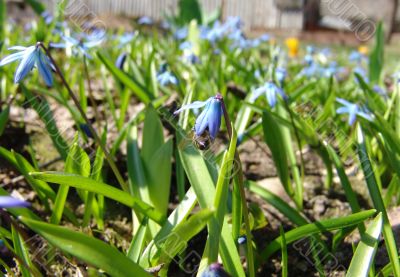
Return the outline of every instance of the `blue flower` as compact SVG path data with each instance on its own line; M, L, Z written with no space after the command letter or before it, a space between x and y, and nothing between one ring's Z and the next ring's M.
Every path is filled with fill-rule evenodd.
M172 73L168 71L164 71L164 72L158 74L157 76L157 80L162 86L166 86L170 84L178 85L178 80Z
M188 29L187 27L183 27L178 29L177 29L174 34L174 37L179 40L183 40L183 39L187 38L188 34Z
M192 50L193 46L191 42L187 41L183 41L185 42L180 43L179 48L181 50Z
M349 55L348 60L349 58L349 61L353 62L357 62L357 63L361 62L361 61L363 57L363 55L358 51L354 51L356 50L352 51Z
M90 54L88 52L89 49L99 45L103 42L104 34L103 32L99 31L89 35L81 35L81 39L78 39L63 35L61 35L61 38L66 42L62 43L50 43L50 46L54 48L67 48L72 47L74 51L78 51L80 52L88 58L92 58Z
M387 97L387 93L386 93L385 89L376 84L375 84L372 89L375 92L384 97Z
M369 79L367 75L367 73L365 69L359 66L358 66L353 69L354 74L355 73L356 73L362 77L366 83L369 83ZM358 80L356 77L355 79L358 84Z
M351 127L353 125L358 115L370 121L372 120L372 116L365 111L366 110L361 108L356 104L352 103L346 100L341 98L338 98L335 100L344 106L338 108L335 113L342 114L347 113L349 116L348 123Z
M139 17L138 24L143 25L150 25L154 22L153 21L150 17L146 16L142 16L140 19Z
M174 116L184 110L191 109L195 109L205 107L196 120L194 128L195 133L197 137L201 136L207 129L212 140L214 140L219 130L221 124L222 108L222 97L219 93L215 97L211 97L205 101L196 101L190 104L182 106L180 109L174 112Z
M247 241L247 237L244 235L240 236L237 240L238 244L241 245L245 244Z
M274 82L268 81L270 82L267 82L262 86L254 90L251 97L250 96L250 101L253 102L260 96L264 94L266 94L265 95L270 106L272 109L276 104L277 100L277 96L279 93L283 99L287 98L282 89L273 83Z
M43 19L46 24L48 25L52 23L54 19L54 18L51 14L50 12L45 10L46 11L43 11L40 15Z
M26 207L30 205L28 202L9 196L0 196L0 208L7 208L22 207Z
M275 70L275 76L277 80L278 80L280 84L281 83L283 82L287 75L287 73L286 69L281 67L277 67Z
M51 72L52 66L50 61L48 57L43 53L39 45L27 47L19 46L15 46L8 49L13 50L19 51L4 58L0 61L0 66L3 66L7 64L15 61L20 60L20 62L15 73L14 78L14 82L17 83L21 82L32 69L36 66L38 69L40 74L44 80L47 86L52 86L53 82L53 77Z
M127 53L123 52L125 53L121 53L117 58L116 63L115 61L115 66L121 70L123 70L123 66L125 62L127 57Z
M221 264L217 263L214 263L210 265L202 272L201 277L228 277L230 276L223 268Z
M118 41L118 47L120 48L124 46L132 41L136 35L136 33L128 32L117 37Z

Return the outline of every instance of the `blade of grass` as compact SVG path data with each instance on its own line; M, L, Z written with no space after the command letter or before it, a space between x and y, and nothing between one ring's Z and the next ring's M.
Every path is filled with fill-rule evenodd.
M361 222L372 216L376 213L376 210L373 209L365 211L338 218L319 221L298 227L292 230L285 233L287 243L289 244L299 239L318 233L339 229L344 228L350 226L356 225ZM278 237L270 243L268 245L261 253L261 257L264 262L274 253L281 248L281 242L282 238Z
M103 195L109 198L121 203L142 213L152 219L159 224L163 224L165 221L165 216L164 216L158 212L152 207L146 203L137 198L133 197L128 193L116 188L101 182L85 177L79 175L61 172L31 172L30 175L35 178L41 180L58 184L66 185L96 193Z
M346 276L351 277L360 277L367 276L370 268L373 262L382 228L382 215L383 214L379 213L372 222L371 222L366 231L361 237L361 240L351 260Z
M71 230L67 228L30 219L21 216L20 221L43 237L53 245L85 262L103 270L112 276L119 276L123 277L130 276L152 276L138 265L129 259L115 248L98 239L89 236L83 233Z
M281 264L282 268L282 277L287 277L288 275L288 260L287 247L286 243L285 234L282 225L280 225L280 237L282 238L281 242L282 258Z
M363 132L360 125L357 125L358 154L361 165L365 178L370 196L375 207L378 211L382 213L383 223L383 237L384 235L387 250L390 260L393 264L393 272L394 276L400 276L400 267L399 258L397 250L396 244L391 226L386 212L386 208L383 201L382 197L381 192L376 181L375 175L367 150L366 146Z

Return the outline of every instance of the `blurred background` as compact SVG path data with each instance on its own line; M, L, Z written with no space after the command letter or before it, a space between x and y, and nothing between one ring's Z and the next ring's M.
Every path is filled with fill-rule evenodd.
M333 43L351 45L355 45L366 42L372 38L376 28L376 22L383 20L386 38L388 42L396 38L396 33L400 31L400 9L397 0L249 0L245 1L239 0L103 0L69 0L66 11L72 16L102 19L109 28L120 27L125 24L129 25L128 20L133 18L148 17L155 22L161 22L165 17L176 14L184 6L188 12L196 13L197 5L199 5L202 15L211 16L218 14L219 19L223 21L229 16L239 16L244 23L243 27L248 36L268 32L278 36L296 36L301 39L314 41L322 43ZM34 15L29 4L38 0L8 0L8 14L18 21L25 20ZM41 2L51 11L56 9L57 5L67 0L45 0Z

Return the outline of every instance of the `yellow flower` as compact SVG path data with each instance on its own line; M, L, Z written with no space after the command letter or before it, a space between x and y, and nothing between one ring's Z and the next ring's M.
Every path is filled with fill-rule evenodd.
M358 48L358 52L364 55L367 55L369 50L368 47L369 46L364 45L360 45Z
M291 37L292 38L287 38L285 42L287 47L288 47L289 53L289 57L296 57L298 55L299 47L299 40L297 38Z

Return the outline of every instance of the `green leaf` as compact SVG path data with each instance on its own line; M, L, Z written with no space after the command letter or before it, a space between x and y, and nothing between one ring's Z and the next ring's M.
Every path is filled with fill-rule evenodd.
M164 137L162 124L157 112L152 106L149 106L146 111L145 116L143 131L142 145L141 156L145 163L150 163L153 156L164 143Z
M102 53L98 52L97 54L100 60L112 74L115 78L132 90L141 101L146 104L150 102L151 98L150 96L151 94L143 87L136 81L130 76L116 67L112 61L105 57Z
M127 256L133 261L136 263L140 262L139 261L140 255L145 242L146 233L148 220L146 216L142 221L137 231L132 239L131 244L128 250Z
M6 12L7 12L7 8L6 1L4 0L0 0L0 51L4 43L5 33L5 29L7 17ZM1 132L0 134L1 136Z
M280 237L282 238L281 241L282 259L281 263L282 269L282 277L287 277L288 275L288 258L287 247L286 243L285 234L282 225L280 225Z
M123 204L147 216L151 219L160 224L163 224L165 221L165 217L154 209L154 208L137 198L133 197L128 193L116 188L98 181L85 177L74 174L67 173L61 172L34 172L29 174L35 178L41 180L58 184L66 185L96 193L103 195L107 197Z
M215 189L213 180L210 174L206 163L210 163L212 161L205 160L196 148L194 148L193 144L183 138L184 132L185 131L181 130L177 133L178 141L178 149L183 166L190 183L196 194L200 207L204 209L211 208L214 206L213 197L209 197L215 195ZM231 274L235 276L244 276L245 274L238 255L235 243L232 237L231 232L225 223L222 228L220 247L220 254L226 270ZM176 129L180 129L178 125ZM215 164L211 165L215 167Z
M371 83L375 84L379 82L384 62L384 38L383 23L379 22L377 29L375 33L375 46L369 57L369 76Z
M264 133L264 137L265 141L269 147L281 182L289 196L294 196L293 188L291 187L288 168L288 159L283 141L284 138L281 130L278 124L269 112L263 112L262 121Z
M258 183L251 181L247 181L248 188L253 192L257 194L266 201L273 206L278 210L292 222L298 226L307 224L308 222L297 210L292 207L286 202L265 188L261 187Z
M3 133L5 128L8 121L9 117L10 106L7 106L0 114L0 137Z
M35 0L25 0L32 8L39 17L45 10L45 5L39 1Z
M180 203L170 215L165 223L157 234L151 242L147 246L141 257L140 262L141 266L149 267L151 265L158 264L158 261L154 258L159 255L159 249L157 246L161 240L162 240L170 234L174 227L181 223L185 221L190 214L196 203L197 203L196 196L192 188L190 188L183 199Z
M372 216L376 213L376 210L373 209L365 211L338 218L332 218L325 220L312 223L298 227L292 230L285 233L286 242L289 244L299 239L318 233L339 229L351 226L356 225L361 222ZM268 245L261 253L261 257L264 262L275 252L280 249L282 241L282 237L278 237L270 243Z
M38 195L39 199L42 201L43 205L49 209L48 204L48 199L54 202L56 197L56 194L50 186L46 183L42 181L33 178L28 173L36 170L23 156L15 152L11 152L0 146L0 156L6 160L20 172L25 178L28 183L32 188ZM78 224L75 216L70 209L65 209L64 212L66 217L70 220L75 224Z
M365 178L370 196L372 200L374 206L378 211L382 213L383 223L383 234L389 258L393 265L393 272L396 277L400 276L400 267L399 258L395 241L392 228L390 224L384 203L382 197L369 156L366 146L363 132L360 126L361 125L357 125L358 154L361 165Z
M178 20L180 24L184 25L188 23L194 19L200 24L202 23L202 15L200 5L198 1L196 0L179 0L178 4L179 10L179 15Z
M72 173L86 177L90 176L90 160L86 152L79 146L77 142L75 142L69 151L65 165L65 172L70 173Z
M72 173L86 177L88 177L90 173L90 160L88 156L84 150L77 144L78 136L76 133L73 145L70 150L67 157L65 167L65 172ZM52 215L49 221L54 224L58 224L60 222L66 202L69 190L69 185L60 185L55 202Z
M25 277L29 277L31 276L29 270L36 273L39 271L33 265L29 255L29 249L27 249L26 245L22 237L18 232L13 225L11 227L13 244L15 253L16 253L23 263L19 267L23 276ZM26 266L30 268L28 268L24 267Z
M187 247L187 243L190 239L196 235L205 227L207 223L213 215L213 212L207 209L204 209L192 216L187 220L179 224L164 238L158 241L159 246L161 249L161 256L159 259L159 263L164 263L169 264L174 257L178 254L182 252Z
M172 162L171 164L173 140L170 139L165 143L157 150L152 157L151 161L146 162L145 165L148 178L146 178L148 181L148 188L151 202L156 209L161 213L166 215L167 213L169 200L171 180Z
M100 240L79 232L71 230L67 228L30 219L21 216L20 220L27 226L42 236L53 245L87 263L105 271L112 276L119 276L123 277L130 276L152 276L143 269L120 252L115 248Z
M224 155L218 177L214 199L214 208L216 211L214 216L212 219L215 223L209 225L209 233L203 257L206 261L208 265L217 261L218 258L219 246L221 231L224 221L227 205L226 206L228 196L229 182L232 177L233 163L235 156L237 137L236 133L233 128L232 138L230 143L229 148L224 154Z
M380 212L370 224L367 229L365 233L363 234L351 261L349 268L345 276L352 277L360 277L367 276L370 268L373 262L382 228L382 215Z

